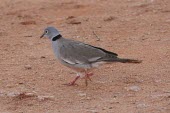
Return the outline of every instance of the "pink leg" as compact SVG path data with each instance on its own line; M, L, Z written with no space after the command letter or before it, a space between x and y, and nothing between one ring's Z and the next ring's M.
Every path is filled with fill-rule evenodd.
M92 81L90 77L91 75L92 77L93 73L86 73L85 76L85 83L87 87L88 83L87 80L88 80ZM77 76L74 80L67 84L65 84L63 85L72 86L77 84L75 83L80 77L81 76Z
M93 73L87 73L85 76L85 81L86 87L88 85L88 81L86 80L88 80L92 81L90 77L91 75L92 77Z
M67 84L63 84L65 85L72 86L77 84L75 83L80 77L81 76L77 76L74 80Z
M91 81L92 81L90 77L91 76L93 76L93 73L89 73L85 75L87 78L88 79Z

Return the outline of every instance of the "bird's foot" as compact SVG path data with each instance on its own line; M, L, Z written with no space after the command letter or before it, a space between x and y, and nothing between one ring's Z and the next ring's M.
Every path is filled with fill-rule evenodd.
M62 85L71 86L75 86L79 85L73 82L71 82L69 83L64 84Z
M94 75L92 74L94 73L89 73L85 75L85 83L87 87L88 85L88 80L92 81L93 80L89 77Z
M68 86L72 86L79 85L75 83L80 77L81 76L77 76L74 80L69 83L63 84Z
M93 76L93 73L89 73L84 76L91 81L93 80L89 77Z

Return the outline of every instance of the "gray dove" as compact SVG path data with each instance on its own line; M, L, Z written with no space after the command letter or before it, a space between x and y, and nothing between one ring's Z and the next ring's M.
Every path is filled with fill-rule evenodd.
M141 60L139 60L120 58L119 59L118 54L108 51L104 49L87 44L86 44L82 42L64 38L59 32L56 28L52 27L47 27L44 31L43 35L39 38L45 37L48 37L50 40L51 41L53 50L56 57L62 64L76 71L77 73L77 75L75 79L69 83L67 85L71 86L76 84L77 79L84 77L85 79L86 86L88 85L87 81L90 80L90 76L94 75L90 71L95 68L101 65L101 64L117 62L126 63L141 63Z

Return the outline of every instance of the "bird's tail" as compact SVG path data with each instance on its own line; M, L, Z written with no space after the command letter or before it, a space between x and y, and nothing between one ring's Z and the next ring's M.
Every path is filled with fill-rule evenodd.
M130 59L118 58L114 61L124 63L141 63L143 61L141 60Z

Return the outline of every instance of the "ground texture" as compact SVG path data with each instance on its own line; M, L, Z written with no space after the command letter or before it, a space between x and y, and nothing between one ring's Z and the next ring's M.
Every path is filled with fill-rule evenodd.
M0 75L0 113L87 113L170 113L170 0L78 0L21 0L1 0L0 3ZM75 73L57 62L52 51L49 39L41 39L39 38L43 31L48 26L56 26L64 37L73 39L104 48L119 54L120 57L132 58L144 60L141 64L126 64L116 63L109 65L105 65L94 71L95 74L92 78L93 81L89 83L88 87L85 86L84 79L78 80L78 86L69 87L61 84L67 83L75 77Z

